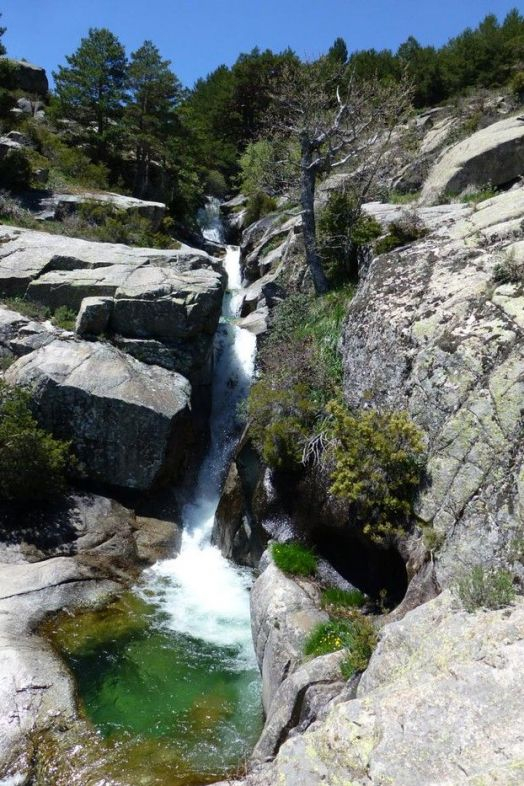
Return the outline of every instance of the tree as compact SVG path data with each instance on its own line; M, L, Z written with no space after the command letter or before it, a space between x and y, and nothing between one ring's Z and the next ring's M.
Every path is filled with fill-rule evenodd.
M125 111L126 131L135 148L136 164L134 195L140 197L147 195L150 179L150 168L152 160L156 157L162 157L168 140L178 122L174 111L183 95L182 85L170 68L170 61L163 60L157 47L150 41L145 41L143 45L131 55L128 71L128 80L129 98Z
M342 37L338 37L328 51L327 58L344 65L348 60L348 49L345 41Z
M94 128L98 149L101 156L105 153L112 124L121 117L125 94L127 61L124 48L115 36L107 28L91 28L87 37L82 39L79 47L73 55L65 57L69 66L60 66L57 72L53 73L59 105L64 116L77 121L87 127Z
M2 56L6 54L6 49L4 44L2 40L1 40L6 31L7 27L0 26L0 56ZM0 18L2 17L2 13L0 13Z
M386 155L391 149L394 129L402 120L410 105L411 85L405 76L397 83L377 79L359 80L339 64L324 58L314 62L286 68L275 87L275 109L269 123L274 135L297 141L300 151L300 202L302 213L302 230L307 262L316 293L320 294L328 291L328 282L317 247L315 211L315 192L318 177L334 168L344 167L352 173L357 203L361 203L366 196Z

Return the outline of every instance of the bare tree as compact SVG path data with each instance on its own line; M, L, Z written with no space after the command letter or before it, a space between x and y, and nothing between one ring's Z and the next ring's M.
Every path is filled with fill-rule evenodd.
M348 170L354 175L353 183L358 203L364 201L386 156L391 152L396 130L411 106L412 87L406 76L398 82L381 82L377 78L360 82L344 65L324 57L314 62L299 65L290 64L280 75L274 91L274 108L268 120L270 134L275 139L283 138L295 141L300 148L299 169L302 228L307 261L316 293L321 294L328 290L328 283L317 247L315 212L315 192L319 176L337 168Z

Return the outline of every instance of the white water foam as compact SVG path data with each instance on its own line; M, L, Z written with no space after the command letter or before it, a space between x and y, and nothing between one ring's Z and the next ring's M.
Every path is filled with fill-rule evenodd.
M219 646L232 646L236 652L235 666L240 669L253 666L254 656L250 627L249 590L252 580L250 571L234 565L223 557L218 549L210 544L210 537L224 479L239 434L238 405L246 398L254 371L256 339L250 332L241 329L229 321L237 315L241 300L240 250L230 245L227 250L224 266L228 276L228 292L224 298L223 319L217 331L214 346L215 361L212 391L211 434L209 450L203 461L191 499L182 512L184 530L180 554L175 558L157 563L150 571L147 592L155 595L171 629Z

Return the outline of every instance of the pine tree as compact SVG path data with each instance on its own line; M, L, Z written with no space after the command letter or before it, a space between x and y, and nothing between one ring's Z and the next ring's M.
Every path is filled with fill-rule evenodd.
M1 39L5 33L7 28L2 26L0 26L0 56L2 56L6 54L6 49L4 44ZM0 11L0 18L2 17L2 13Z
M91 28L87 37L82 39L79 47L74 54L66 57L68 66L61 66L53 75L55 81L57 97L63 116L76 120L95 133L99 154L103 157L106 150L111 127L121 116L125 94L127 61L124 48L115 35L105 28Z
M135 148L136 154L136 167L134 189L134 194L139 197L146 196L149 188L151 162L156 158L162 158L168 141L177 123L174 111L184 94L180 81L170 69L170 61L163 60L157 47L150 41L146 41L139 49L132 53L128 71L129 97L125 112L126 131Z

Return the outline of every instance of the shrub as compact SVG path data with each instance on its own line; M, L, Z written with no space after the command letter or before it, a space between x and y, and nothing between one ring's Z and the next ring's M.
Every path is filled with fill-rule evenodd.
M75 312L66 306L59 306L54 312L52 318L52 322L58 327L68 330L74 330L76 321L76 312Z
M335 465L332 475L331 493L354 503L354 514L366 533L376 542L381 542L387 536L401 534L406 531L412 512L413 499L422 479L424 448L422 434L405 412L371 410L351 412L338 402L332 402L328 408L332 418L331 431L335 444L333 449Z
M222 198L228 193L228 187L224 176L219 170L212 170L207 173L205 183L205 189L206 193L215 197Z
M278 568L284 572L292 575L305 576L310 576L314 574L317 566L317 559L313 551L298 543L275 543L272 547L272 558Z
M499 262L495 264L492 277L494 282L498 284L524 284L524 262L517 260L514 255L507 253Z
M425 236L428 231L414 209L406 212L396 221L391 223L388 228L388 234L376 242L374 251L378 254L388 253L396 248L406 245Z
M375 629L372 622L362 614L355 614L353 619L345 621L331 621L317 625L307 637L304 647L304 655L312 657L316 657L344 649L347 653L340 667L344 678L348 679L356 672L363 671L367 666L377 640Z
M286 387L275 384L270 375L266 374L252 386L248 400L248 413L252 440L266 464L273 469L294 471L301 464L303 449L310 431L310 427L315 417L315 410L310 398L306 384L297 384Z
M11 150L0 161L0 182L3 188L16 192L26 190L30 187L32 175L31 165L26 155L20 150Z
M0 500L27 503L52 500L66 489L65 473L70 462L69 444L55 439L47 432L39 427L30 410L30 397L28 392L19 388L13 388L0 381Z
M516 72L513 76L510 82L510 87L511 91L520 101L524 100L524 71L521 70Z
M259 191L249 197L247 204L245 221L248 226L259 220L263 217L273 212L277 209L277 203L275 199L262 191Z
M361 607L366 602L366 596L359 589L353 589L348 591L336 588L329 588L322 591L321 605L331 613L337 614L338 610L353 609Z
M504 569L486 568L478 564L472 568L470 572L458 581L457 586L458 595L466 611L473 612L479 608L494 609L499 609L511 604L516 596L512 573Z
M319 252L323 260L326 274L331 284L336 286L347 280L356 280L363 249L382 234L381 226L375 219L362 213L360 206L352 194L341 192L335 192L330 195L326 206L322 211L318 220Z

